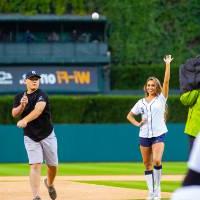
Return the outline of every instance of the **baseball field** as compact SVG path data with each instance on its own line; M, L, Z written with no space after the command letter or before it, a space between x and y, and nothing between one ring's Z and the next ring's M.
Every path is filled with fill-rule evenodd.
M142 163L63 163L59 165L58 171L58 175L55 182L58 194L58 200L115 200L145 199L147 194L146 185L144 181L143 172L144 168ZM28 164L0 164L0 188L1 200L26 200L31 199L31 193L28 180L29 168ZM186 171L186 163L182 162L164 162L163 165L162 190L162 199L170 199L171 194L175 189L179 187ZM48 195L43 183L43 179L45 175L45 166L43 166L42 173L43 177L41 181L41 193L44 200L49 200Z

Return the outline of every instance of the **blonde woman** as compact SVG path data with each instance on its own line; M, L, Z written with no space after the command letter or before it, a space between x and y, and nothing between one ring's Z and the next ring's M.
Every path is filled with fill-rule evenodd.
M144 86L145 97L139 100L133 107L127 116L128 121L135 126L140 127L139 137L140 145L140 149L143 161L145 168L145 176L149 193L147 199L152 199L157 200L161 198L160 184L162 167L162 157L164 149L164 144L165 134L168 132L165 121L166 103L168 97L170 74L170 64L173 59L170 54L164 57L165 67L165 71L163 87L157 78L153 77L149 77L146 82ZM135 118L136 115L141 115L141 121L137 121Z

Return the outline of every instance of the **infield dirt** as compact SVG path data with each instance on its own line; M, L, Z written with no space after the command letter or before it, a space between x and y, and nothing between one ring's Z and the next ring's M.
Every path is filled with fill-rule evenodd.
M76 181L100 180L127 180L131 181L144 180L144 176L59 176L56 178L55 185L57 190L58 196L57 200L128 200L145 199L147 192L146 190L130 189L115 187L106 186L80 183ZM0 200L32 200L31 192L29 184L29 180L28 177L0 177ZM42 177L41 182L41 194L42 200L50 200L48 193L43 183L44 177ZM175 180L177 181L182 180L183 176L171 175L163 176L163 180ZM162 196L164 198L169 198L171 194L163 191Z

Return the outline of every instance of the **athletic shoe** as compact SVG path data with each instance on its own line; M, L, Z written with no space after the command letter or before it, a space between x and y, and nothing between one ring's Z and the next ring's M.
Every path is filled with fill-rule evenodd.
M147 196L146 200L154 200L154 193L150 192L149 191L148 198Z
M57 194L55 189L53 185L52 186L48 186L47 179L46 177L44 180L44 183L48 190L49 195L52 200L55 200L57 198Z
M161 191L160 187L156 188L155 187L154 196L154 200L160 200L161 198Z
M42 199L38 196L37 196L32 200L40 200Z

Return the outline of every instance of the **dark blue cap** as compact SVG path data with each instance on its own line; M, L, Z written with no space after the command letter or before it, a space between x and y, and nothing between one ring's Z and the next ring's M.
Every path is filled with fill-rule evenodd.
M26 74L26 79L28 79L32 77L38 77L40 80L41 76L35 71L31 71L27 73Z

